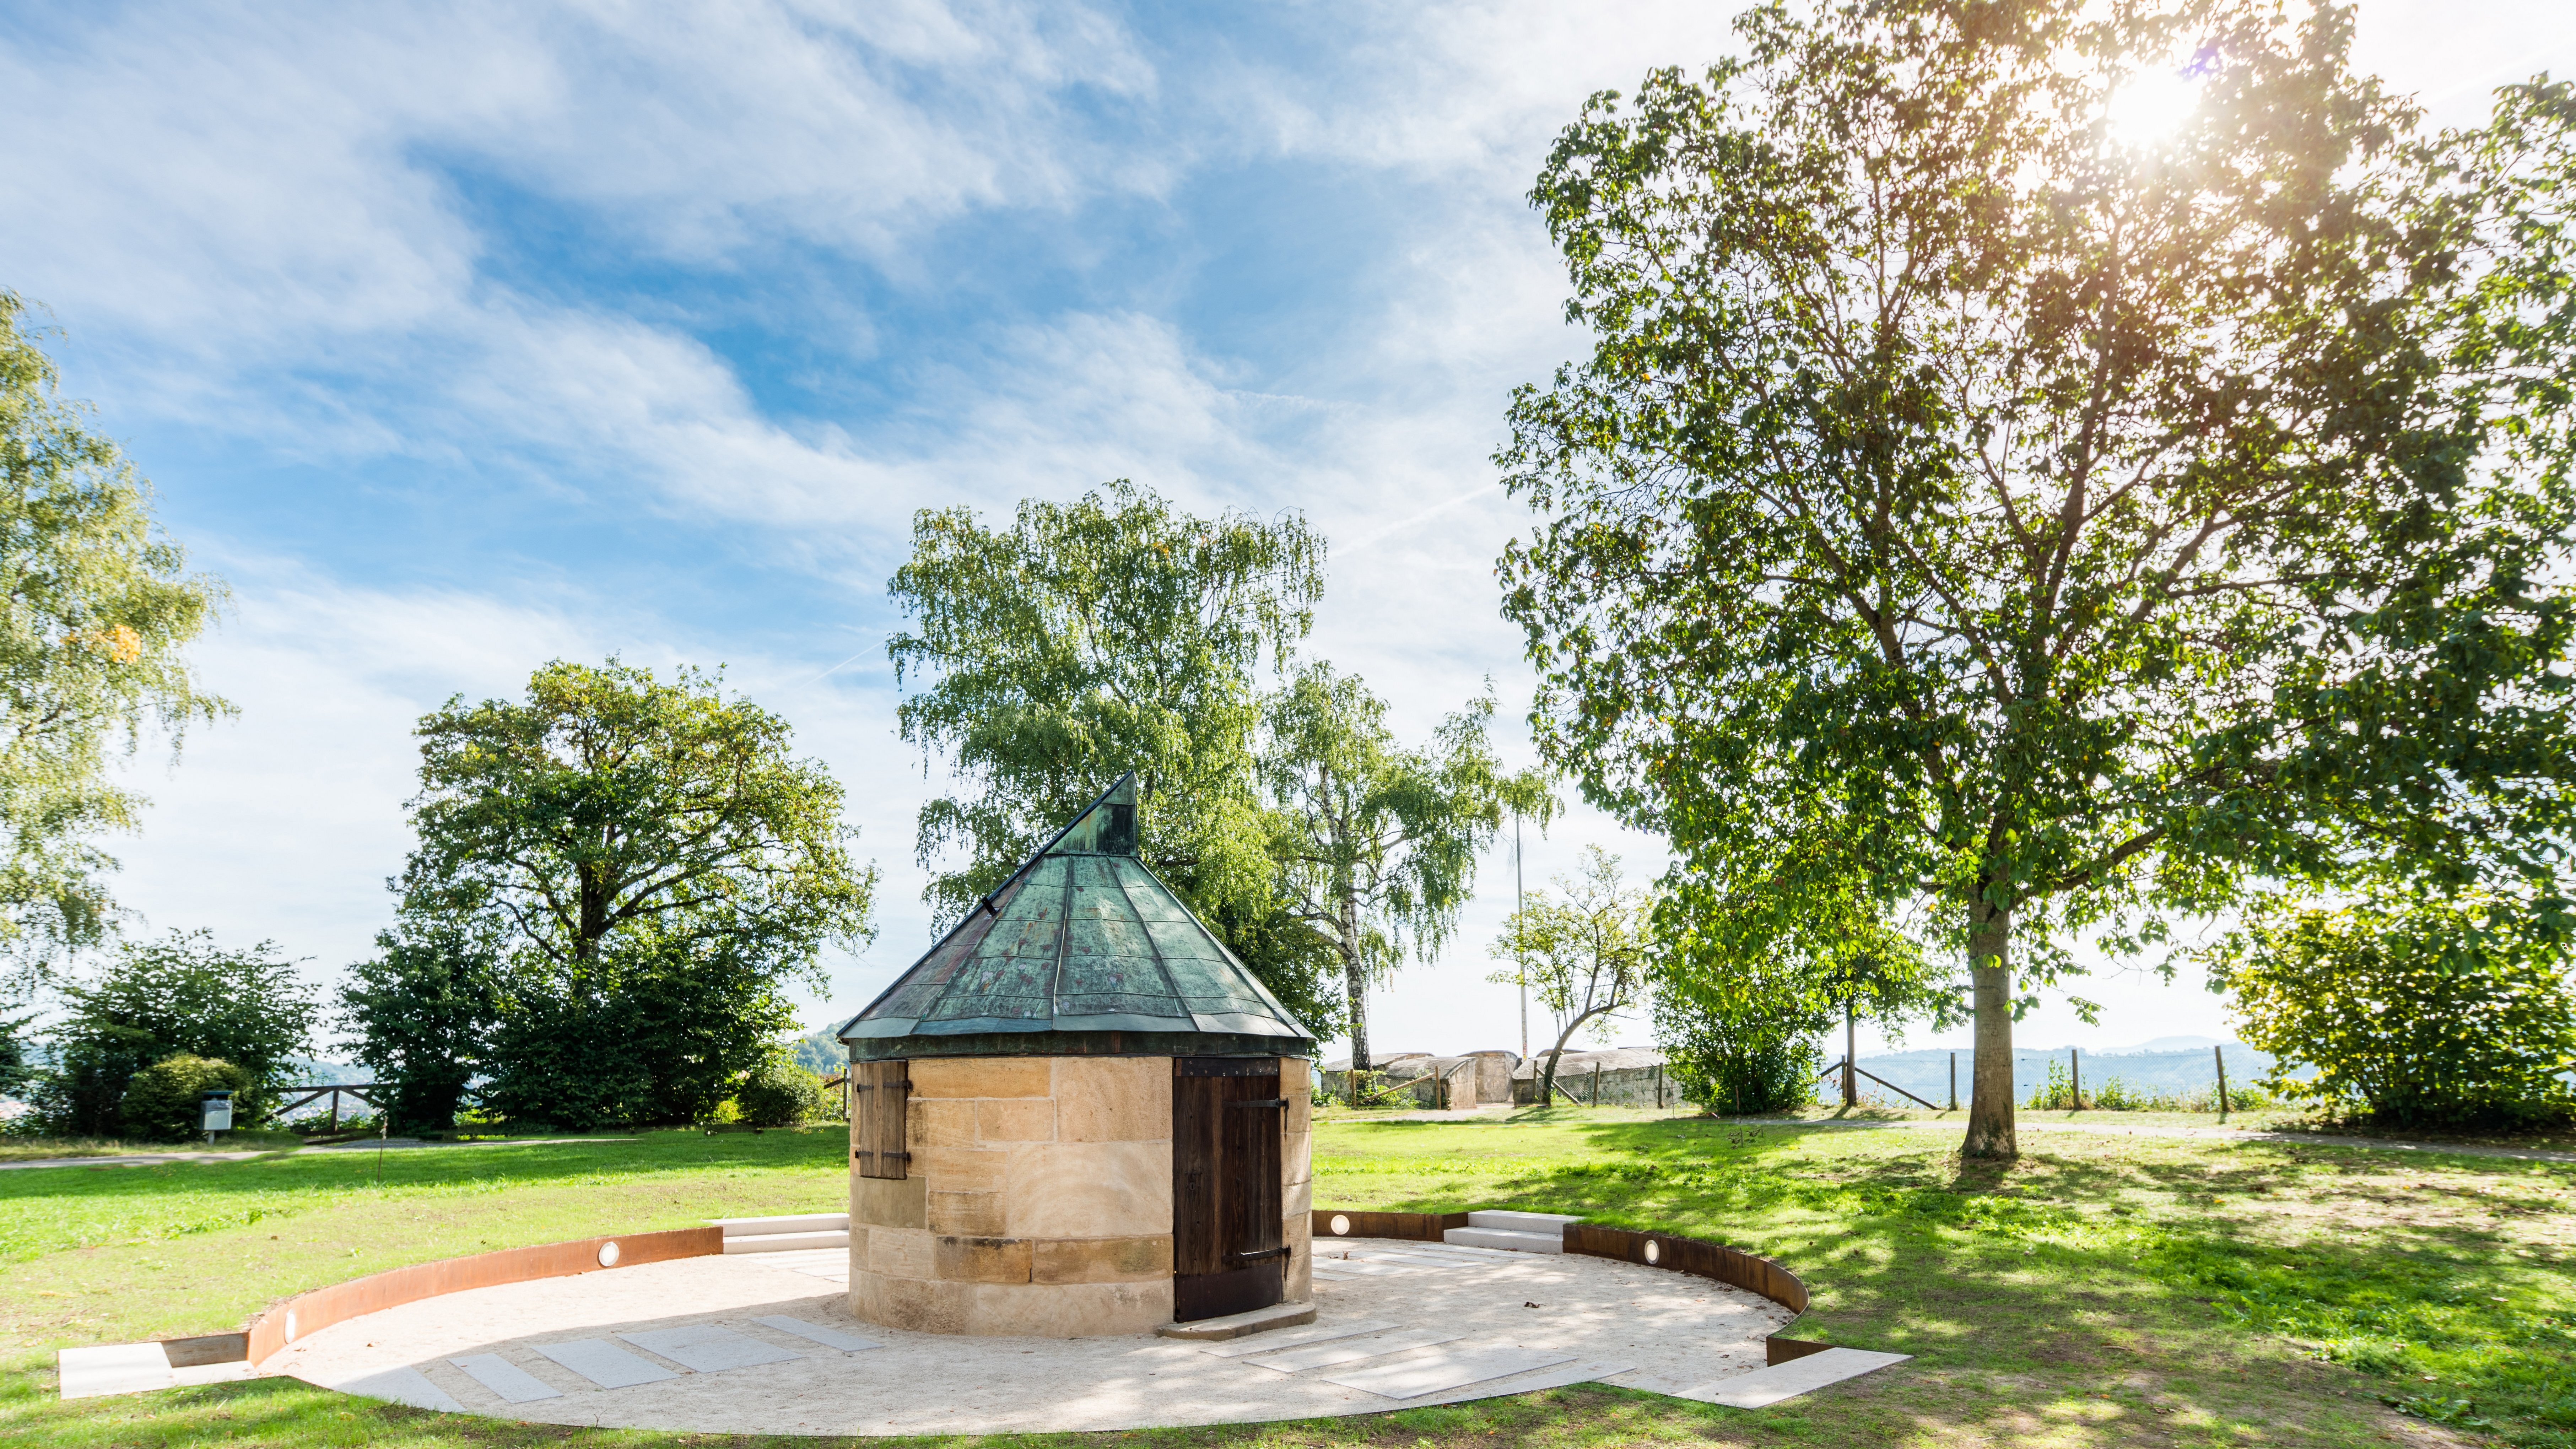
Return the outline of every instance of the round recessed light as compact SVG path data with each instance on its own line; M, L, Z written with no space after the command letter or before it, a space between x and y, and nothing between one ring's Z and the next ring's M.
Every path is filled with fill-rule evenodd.
M621 1254L619 1245L613 1241L602 1243L597 1252L597 1262L602 1267L612 1267L619 1261Z
M1649 1265L1658 1264L1660 1256L1660 1248L1658 1242L1649 1239L1644 1246L1644 1259Z
M1331 1232L1336 1235L1348 1235L1351 1229L1351 1221L1346 1215L1336 1214L1330 1219L1329 1226Z

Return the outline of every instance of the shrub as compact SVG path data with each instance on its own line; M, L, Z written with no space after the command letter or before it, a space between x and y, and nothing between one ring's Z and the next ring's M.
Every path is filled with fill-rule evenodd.
M223 951L207 932L173 932L160 942L126 944L95 980L64 987L65 1017L50 1033L56 1060L34 1083L30 1102L47 1135L109 1137L122 1129L120 1101L131 1075L177 1054L233 1063L252 1078L236 1102L235 1120L246 1127L266 1122L275 1083L293 1080L291 1055L305 1048L316 1012L310 988L269 941L246 951Z
M2518 926L2488 899L2471 895L2449 900L2369 901L2339 909L2275 906L2259 911L2208 954L2214 981L2235 992L2245 1042L2275 1054L2277 1066L2263 1085L2284 1097L2359 1109L2390 1125L2535 1126L2576 1117L2576 1095L2565 1075L2576 1063L2576 994L2568 986L2563 948ZM2296 1081L2285 1074L2303 1063L2316 1069L2313 1080Z
M1654 1024L1671 1073L1685 1099L1722 1114L1741 1115L1785 1111L1808 1103L1821 1056L1807 1030L1812 1028L1811 1013L1765 1010L1755 1004L1714 1006L1668 991L1658 1000Z
M735 1095L742 1121L756 1127L782 1127L820 1119L829 1113L829 1099L820 1077L781 1055L757 1067Z
M123 1091L120 1114L125 1137L136 1140L183 1141L200 1133L202 1091L227 1090L236 1094L236 1108L258 1085L252 1073L228 1061L185 1054L172 1055L134 1075Z

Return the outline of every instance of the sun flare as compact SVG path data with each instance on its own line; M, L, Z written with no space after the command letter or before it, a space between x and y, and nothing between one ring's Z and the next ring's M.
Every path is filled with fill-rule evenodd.
M2132 146L2168 138L2180 130L2199 102L2201 91L2200 79L2177 69L2157 67L2129 76L2112 92L2105 111L2113 137Z

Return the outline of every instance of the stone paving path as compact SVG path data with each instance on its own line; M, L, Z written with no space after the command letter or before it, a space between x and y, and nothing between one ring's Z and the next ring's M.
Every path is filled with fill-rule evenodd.
M855 1322L846 1308L847 1255L838 1249L696 1258L455 1294L382 1312L317 1332L267 1360L260 1370L430 1407L530 1421L726 1433L868 1434L1096 1430L1357 1414L1605 1380L1652 1388L1697 1388L1762 1366L1762 1338L1791 1318L1785 1308L1721 1284L1621 1262L1364 1239L1328 1239L1316 1245L1316 1323L1235 1340L1199 1343L1144 1336L1061 1340L928 1335Z

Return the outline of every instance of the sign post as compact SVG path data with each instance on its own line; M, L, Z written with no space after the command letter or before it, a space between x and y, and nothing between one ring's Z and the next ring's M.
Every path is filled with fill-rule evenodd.
M201 1127L210 1144L217 1132L232 1130L233 1094L230 1090L207 1090L200 1093Z

